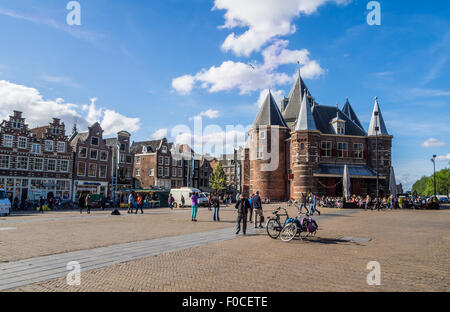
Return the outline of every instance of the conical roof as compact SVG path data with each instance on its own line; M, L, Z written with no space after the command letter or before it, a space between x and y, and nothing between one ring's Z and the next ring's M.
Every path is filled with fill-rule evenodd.
M295 129L295 131L313 130L317 130L316 124L313 115L311 111L311 108L308 97L304 96L302 101L301 108L299 112Z
M350 103L348 97L342 111L342 112L348 116L350 120L352 120L356 125L362 129L364 129L362 125L352 107Z
M295 121L299 114L301 106L305 93L309 93L309 92L299 72L299 75L290 93L288 98L289 100L288 104L283 113L283 117L287 122L291 122Z
M378 99L376 96L375 101L375 103L373 112L369 128L368 133L369 136L382 135L389 135L380 109L379 106ZM378 127L378 131L376 131L376 127ZM378 112L378 117L377 115Z
M274 126L287 127L287 126L278 107L278 106L270 91L267 96L263 103L254 123L252 127L261 126Z

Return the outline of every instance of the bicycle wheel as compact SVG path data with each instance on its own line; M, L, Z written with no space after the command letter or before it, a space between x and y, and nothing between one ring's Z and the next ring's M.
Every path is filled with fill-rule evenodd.
M274 219L270 219L267 223L266 226L266 230L269 236L273 239L277 239L280 235L280 233L282 229L282 227L278 220Z
M290 223L284 227L280 234L281 240L285 242L288 242L292 240L297 235L297 231L298 229L296 224L294 223Z

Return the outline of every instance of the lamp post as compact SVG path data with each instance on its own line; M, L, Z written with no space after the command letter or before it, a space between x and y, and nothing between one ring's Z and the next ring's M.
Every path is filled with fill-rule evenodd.
M434 173L433 177L434 181L434 198L436 199L437 194L436 181L436 167L435 165L437 156L435 155L432 156L434 157L430 160L433 162L434 168Z
M376 134L376 174L376 196L378 200L379 194L379 175L378 156L379 153L378 148L378 132L380 128L379 125L379 112L378 110L373 114L375 114L376 120L375 132ZM378 100L377 96L374 100Z

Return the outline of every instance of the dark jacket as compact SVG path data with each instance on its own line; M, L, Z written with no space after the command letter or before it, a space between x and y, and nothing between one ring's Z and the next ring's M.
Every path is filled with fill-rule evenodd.
M211 204L216 208L220 208L220 201L218 197L216 196L215 196L211 198Z
M247 215L250 208L250 204L248 199L241 199L236 203L235 208L238 209L238 213L243 215Z
M253 209L262 209L262 204L261 199L259 195L254 195L252 198L252 204L251 204Z

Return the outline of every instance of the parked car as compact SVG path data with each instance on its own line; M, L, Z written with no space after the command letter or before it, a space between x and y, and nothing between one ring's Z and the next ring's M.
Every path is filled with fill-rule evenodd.
M442 197L439 199L440 203L448 203L449 202L449 198L447 197Z

